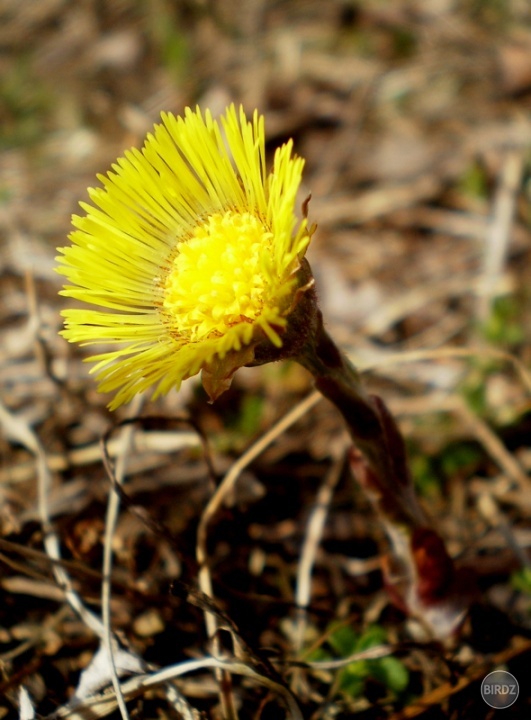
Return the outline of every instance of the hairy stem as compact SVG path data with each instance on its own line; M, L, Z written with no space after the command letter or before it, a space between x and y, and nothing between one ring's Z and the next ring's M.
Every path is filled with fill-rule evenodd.
M420 618L432 635L442 638L454 631L462 619L470 598L464 589L443 541L433 528L417 500L409 468L405 444L396 422L381 398L367 393L357 370L337 347L324 328L320 311L316 308L310 320L311 330L295 359L311 373L320 392L333 403L342 414L354 444L350 459L354 475L372 502L384 526L392 548L392 557L385 559L383 570L390 593L396 603L406 611Z

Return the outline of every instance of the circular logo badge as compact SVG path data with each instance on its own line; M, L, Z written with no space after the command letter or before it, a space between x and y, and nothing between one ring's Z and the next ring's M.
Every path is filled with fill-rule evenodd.
M481 686L481 695L484 701L491 707L497 709L504 709L510 707L517 700L519 693L519 686L517 680L511 673L501 670L496 670L487 675L483 680Z

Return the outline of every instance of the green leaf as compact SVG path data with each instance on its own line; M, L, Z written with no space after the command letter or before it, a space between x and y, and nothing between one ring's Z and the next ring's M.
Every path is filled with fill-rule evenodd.
M318 647L307 655L306 659L310 662L316 662L327 661L333 659L330 653L322 647Z
M514 589L528 595L531 595L531 568L525 567L513 573L511 577L511 584Z
M357 650L358 636L352 627L343 625L334 630L328 638L328 643L337 654L341 657L345 657L351 654Z
M340 672L338 686L341 692L350 697L355 698L360 696L363 694L367 673L367 669L365 663L359 662L347 666Z
M238 424L238 429L247 437L251 436L259 431L261 420L263 416L264 404L263 398L258 395L248 395L243 398L241 406L241 413Z
M362 651L385 643L387 639L386 631L382 627L375 625L368 627L356 644L355 651Z
M395 693L400 693L406 688L409 682L409 671L401 661L394 657L390 656L374 661L370 661L369 666L369 675L380 682Z
M525 340L525 335L522 320L522 300L514 296L497 297L493 305L491 315L483 326L482 329L485 338L495 346L512 346L521 343Z

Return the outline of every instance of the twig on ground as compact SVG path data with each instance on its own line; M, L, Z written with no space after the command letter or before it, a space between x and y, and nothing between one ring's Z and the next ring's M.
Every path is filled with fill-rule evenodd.
M490 456L507 475L525 494L531 490L531 482L527 474L514 455L509 452L500 439L491 429L486 422L470 409L462 397L456 395L452 399L452 404L456 415L469 427L474 435Z
M166 688L166 697L169 703L171 703L176 712L178 712L183 720L201 720L201 714L196 709L192 707L178 689L173 685L168 685Z
M243 662L206 657L198 660L190 660L171 666L150 674L138 675L121 683L120 690L123 697L130 701L148 689L158 687L186 674L200 670L212 668L234 674L245 676L262 684L274 692L280 697L291 716L291 720L304 720L301 712L291 693L282 685L260 674ZM63 706L47 717L46 720L86 720L89 713L91 718L101 718L107 716L117 708L118 702L114 692L102 694L71 706Z
M345 460L345 452L348 446L346 441L334 454L333 462L317 494L314 507L308 519L305 536L302 546L297 571L295 597L297 608L297 618L294 641L294 648L297 653L302 649L306 624L306 609L311 599L311 579L317 551L319 546L335 488L340 479Z
M334 491L341 476L341 472L344 466L346 450L348 446L348 442L343 442L340 448L335 450L332 464L324 479L318 491L313 509L310 514L306 527L306 533L302 544L297 571L295 593L295 600L297 608L293 637L294 650L297 655L302 651L307 625L307 615L306 611L311 598L311 580L317 552L328 514ZM291 687L293 691L297 690L301 694L303 687L303 677L299 668L295 668L292 677Z
M481 493L477 498L477 506L480 513L490 526L499 532L520 563L523 568L531 568L531 561L527 554L519 543L506 517L500 508L497 501L493 495L489 493Z
M493 216L491 225L486 237L483 273L481 279L481 286L478 301L478 317L481 322L486 322L492 310L492 305L499 292L499 282L507 257L511 235L512 226L516 205L516 199L524 168L524 152L522 147L510 149L507 153L501 171L497 190L493 205Z
M59 539L54 529L49 516L47 501L51 486L52 479L47 464L46 454L38 437L32 428L18 416L10 412L0 401L0 421L7 436L18 442L35 456L37 471L38 495L38 503L39 513L44 535L44 547L47 555L54 561L61 561L61 556ZM56 562L52 566L55 579L57 583L64 591L66 600L87 626L99 637L103 638L103 626L100 619L96 615L86 608L78 593L74 590L70 577L62 565Z
M359 357L354 349L348 353L351 359L356 362L360 372L366 372L389 366L412 363L419 361L428 361L458 358L489 358L506 362L511 364L527 391L531 395L531 375L526 367L516 356L504 351L492 348L472 347L463 348L444 347L426 350L419 350L396 353L367 358Z
M114 538L120 503L120 497L111 485L109 493L105 525L105 531L103 545L103 563L102 568L103 576L101 588L102 615L104 630L103 640L107 653L110 666L112 683L114 688L119 709L123 720L129 720L129 715L121 689L120 683L115 663L114 648L115 642L112 631L111 612L110 608L111 592L112 555L113 557L112 543ZM125 477L127 464L127 457L130 451L135 428L132 424L123 430L121 436L121 449L117 456L114 478L117 484L121 485ZM134 416L139 414L145 398L141 395L137 395L131 405L130 413Z
M432 710L436 707L440 709L445 700L461 692L473 683L479 682L494 668L502 666L512 659L531 652L531 641L517 638L513 646L489 658L488 662L484 662L474 667L472 671L464 674L455 681L450 681L443 684L414 701L403 710L390 716L389 720L411 720L427 713L427 717L432 717Z
M197 536L196 557L199 567L199 586L202 592L209 597L214 598L210 569L207 552L208 528L210 522L222 506L224 501L232 491L236 482L243 471L253 461L273 442L323 398L319 392L313 392L290 411L234 462L204 509L198 527ZM215 619L208 614L205 619L209 636L213 635L216 629Z
M242 471L267 448L276 439L318 402L321 397L320 393L313 392L280 420L242 455L233 465L221 482L202 513L197 530L196 558L199 566L198 575L198 582L200 590L207 596L214 599L213 587L207 552L208 528L209 524L233 489ZM217 636L218 623L217 618L208 610L205 614L205 621L208 637L213 639L213 653L219 652L219 642ZM237 638L232 634L235 654L241 654Z

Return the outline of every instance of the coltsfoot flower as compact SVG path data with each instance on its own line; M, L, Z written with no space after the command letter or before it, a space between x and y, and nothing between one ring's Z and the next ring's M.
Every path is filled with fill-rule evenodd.
M236 368L256 362L255 349L264 343L277 349L282 347L288 319L307 276L300 272L302 259L311 235L306 219L296 220L295 207L304 161L293 156L291 140L276 151L271 172L266 173L264 122L256 111L250 121L232 105L218 123L208 111L186 109L183 118L163 112L162 121L147 138L142 150L132 149L116 162L107 176L97 176L104 187L88 190L92 204L80 203L85 215L73 217L72 245L60 249L58 272L69 279L61 294L91 306L62 311L65 321L64 338L81 344L106 343L113 348L91 357L101 392L115 392L111 409L131 400L135 394L155 386L154 397L179 387L183 380L203 370L203 382L212 399L224 391Z

